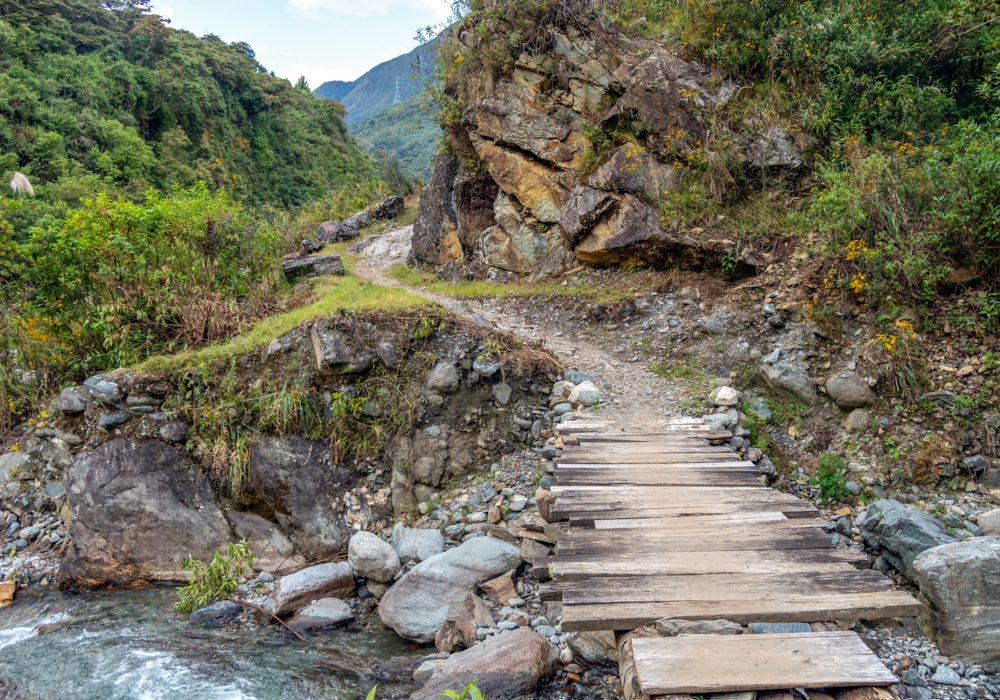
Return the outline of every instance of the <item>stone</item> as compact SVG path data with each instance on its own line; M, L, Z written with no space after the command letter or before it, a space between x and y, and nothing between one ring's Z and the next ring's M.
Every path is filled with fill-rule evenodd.
M346 272L339 254L287 256L282 260L282 270L288 282L295 282L302 279L325 275L333 275L344 276Z
M793 622L780 622L776 623L762 622L753 622L748 624L748 630L750 634L777 634L800 633L810 633L812 629L809 623Z
M867 506L865 522L859 524L862 537L869 542L873 541L889 552L889 557L884 550L882 555L898 570L912 580L916 580L916 573L913 567L914 560L920 553L937 546L957 542L956 538L948 534L945 524L939 520L915 508L905 506L896 500L881 499Z
M781 362L776 364L765 364L761 366L760 373L769 387L773 390L801 401L809 406L816 405L818 398L816 380L809 376L803 366L798 363L786 362Z
M421 529L409 528L398 521L392 531L391 543L399 558L401 563L405 564L412 561L418 563L434 556L444 551L444 537L440 530L434 529Z
M550 546L540 541L526 537L521 540L520 554L523 561L528 564L533 564L535 559L551 555L551 550Z
M853 373L848 372L830 377L824 385L827 392L840 409L847 410L870 407L877 402L877 396L866 381L862 381Z
M567 245L572 247L596 225L598 221L617 206L617 200L612 194L589 187L579 185L574 188L559 217L560 228Z
M178 421L172 421L163 424L158 431L160 438L166 442L173 443L186 443L188 438L190 427L186 422Z
M493 396L499 405L503 406L507 405L511 397L512 389L510 385L505 382L500 382L502 383L495 384L492 389Z
M215 494L209 481L184 453L157 440L114 439L79 454L68 468L64 482L67 500L72 510L72 523L69 527L71 545L60 564L59 577L61 584L89 588L126 584L136 581L186 582L190 576L181 566L189 556L208 562L216 551L223 551L232 538L231 531L215 501Z
M445 620L435 636L434 643L439 652L452 652L457 649L473 647L477 640L476 630L483 628L496 628L497 624L493 618L488 605L476 595L469 594L460 600L454 601L449 605Z
M930 680L935 683L946 685L960 685L962 680L958 672L948 666L942 664L938 666Z
M844 428L849 433L858 433L866 430L870 421L870 414L863 408L856 408L848 415L844 422Z
M188 622L188 626L217 626L225 624L234 620L242 613L244 607L237 603L229 600L223 600L198 609L190 614Z
M568 402L561 402L556 404L552 407L552 411L558 415L563 415L572 411L574 406Z
M378 260L381 265L390 266L398 264L405 264L409 259L413 250L413 226L406 226L362 239L351 246L347 251L368 258Z
M6 582L0 582L0 603L6 604L11 602L14 600L16 593L16 583L13 581L8 581Z
M374 211L374 218L379 219L395 219L403 213L405 206L404 198L394 195L387 198L376 207Z
M20 468L31 461L29 455L19 452L10 452L0 455L0 485L6 483L11 477L15 475Z
M374 353L358 341L356 337L331 319L320 319L313 323L311 331L311 338L318 370L326 374L337 375L359 374L371 368Z
M619 658L616 646L614 632L606 631L592 631L578 632L569 642L569 646L575 654L592 664L614 664L618 662Z
M489 600L496 605L507 605L510 599L517 596L513 579L515 571L511 570L495 578L481 584L479 587L486 595Z
M837 694L836 700L896 700L897 696L887 688L871 687L863 687L859 688L854 688ZM812 700L812 694L810 694L810 700Z
M694 634L731 635L744 633L741 625L727 620L715 620L693 621L670 618L658 620L654 623L656 630L663 636L671 637Z
M528 503L528 499L522 495L514 495L509 502L509 507L510 511L518 513L523 511Z
M378 344L376 351L376 355L385 367L389 369L394 369L398 364L394 347L391 343L383 342Z
M663 162L656 156L632 141L620 146L586 181L589 186L602 190L617 192L627 192L656 201L665 199L673 193L678 191L680 186L680 178L674 167Z
M322 241L311 239L303 239L301 242L301 248L300 255L304 256L316 253L322 250L326 244Z
M495 361L483 359L476 359L473 364L473 370L477 372L482 377L492 377L496 372L500 370L500 365L499 361Z
M390 581L399 570L401 565L399 557L393 547L373 533L361 530L357 532L350 538L348 548L348 561L351 567L358 575L368 579L384 583Z
M679 238L661 230L659 213L632 195L617 195L619 202L616 209L595 225L586 236L580 240L575 249L576 256L584 263L601 266L616 266L626 264L659 264L674 261L680 262L690 247Z
M962 466L970 472L975 473L981 472L989 468L990 464L986 457L980 454L976 454L962 459Z
M98 422L99 427L109 430L120 426L127 422L131 417L131 413L127 412L119 412L115 413L102 415L99 419Z
M780 359L781 355L781 348L775 348L769 355L762 360L762 364L768 364L772 365L777 363Z
M978 514L977 524L982 530L985 535L1000 535L1000 509L995 509Z
M520 549L512 544L492 537L478 537L417 564L390 589L379 603L378 611L383 622L405 638L422 643L430 642L443 624L449 606L453 601L462 600L478 585L520 565Z
M283 531L308 560L333 556L345 547L354 531L343 510L342 500L345 493L358 484L356 474L342 466L329 464L329 448L323 441L309 441L297 436L287 436L283 438L265 438L251 450L251 481L263 500L273 509L275 516ZM362 514L368 509L362 499Z
M951 408L955 406L956 394L950 391L944 390L926 393L919 398L919 402L930 402L942 408Z
M438 660L429 660L421 663L414 671L412 676L414 681L420 684L426 683L432 676Z
M590 407L606 399L606 394L598 389L591 381L587 380L577 384L569 395L568 402L574 406L583 406Z
M558 663L559 649L528 628L519 628L491 636L483 642L438 662L431 677L422 688L411 695L412 700L439 700L442 692L449 689L461 692L465 684L474 679L486 698L514 698L533 693L543 679L553 673Z
M742 137L743 144L740 148L740 161L759 168L799 168L803 163L802 158L796 146L785 130L779 126L775 125L769 127L765 133L754 138Z
M105 379L104 375L95 375L84 381L84 388L90 396L104 404L113 406L121 404L123 397L122 391L117 383Z
M317 238L320 242L327 243L338 242L353 239L358 235L358 231L345 223L328 221L321 223L318 229Z
M247 540L250 544L250 550L258 556L254 568L265 572L276 571L297 564L305 563L304 559L296 554L294 546L278 525L252 512L231 510L226 515L238 540Z
M358 231L368 226L371 222L371 216L366 210L362 210L346 218L343 222L344 225Z
M352 609L344 600L334 597L325 597L314 601L291 617L287 623L292 629L299 632L312 631L323 629L352 620L354 616Z
M563 236L559 225L539 227L530 212L514 198L501 191L497 196L495 211L497 223L494 233L496 240L491 244L498 249L507 245L504 241L510 242L505 255L489 254L484 250L483 260L490 266L490 259L496 259L494 266L514 272L525 272L539 265L552 250L563 243ZM484 246L485 233L479 243Z
M941 651L950 656L957 656L969 662L1000 661L1000 562L1000 536L976 537L934 547L921 552L912 562L922 596L929 602L924 619L935 633L935 638Z
M742 392L736 390L728 386L720 386L713 390L709 395L708 400L712 403L721 406L735 406L740 400L742 396Z
M57 405L58 410L66 414L73 414L83 412L86 407L85 401L81 395L81 387L68 387L61 390L58 400Z
M349 598L355 594L355 584L350 565L346 562L332 562L306 568L279 579L267 602L268 609L280 617L295 611L312 602L324 597Z
M427 373L425 381L425 385L429 390L441 393L447 393L454 392L458 387L460 377L457 369L454 364L446 361L440 362Z

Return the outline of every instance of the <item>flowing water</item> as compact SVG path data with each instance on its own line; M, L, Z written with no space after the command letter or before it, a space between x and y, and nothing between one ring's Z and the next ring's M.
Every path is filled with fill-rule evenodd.
M3 681L10 682L28 698L51 700L250 700L355 699L363 696L375 682L371 668L378 662L419 653L390 631L363 628L359 623L317 635L311 644L301 643L273 627L188 628L186 615L175 612L176 590L169 588L144 588L80 595L52 592L41 595L23 595L11 606L0 608L0 698L4 697ZM386 695L403 694L407 686L379 683Z

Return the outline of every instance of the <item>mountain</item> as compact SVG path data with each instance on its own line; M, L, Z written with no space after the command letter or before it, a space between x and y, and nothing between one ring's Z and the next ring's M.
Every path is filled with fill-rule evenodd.
M347 112L345 120L348 126L356 126L394 104L397 83L402 101L419 92L421 79L427 77L433 73L438 42L432 41L420 46L408 53L378 65L353 82L333 81L325 83L314 91L315 96L328 100L334 100L342 103ZM419 79L413 80L415 74Z
M373 116L351 130L361 147L370 153L384 151L390 158L395 157L405 170L426 180L430 178L433 155L441 130L436 121L422 106L422 96L417 94L399 104L393 105Z

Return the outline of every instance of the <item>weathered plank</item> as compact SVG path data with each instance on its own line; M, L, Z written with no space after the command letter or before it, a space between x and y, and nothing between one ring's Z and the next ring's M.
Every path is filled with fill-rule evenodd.
M595 486L618 485L681 486L706 486L729 487L735 486L765 488L759 478L759 473L745 470L735 471L685 470L664 470L660 472L649 472L634 474L624 472L616 474L611 470L596 474L588 473L587 470L557 469L555 476L556 484L562 486L579 486L588 485Z
M690 533L679 535L669 534L665 537L651 537L645 534L640 540L628 542L618 539L589 540L565 538L559 541L559 554L570 555L582 554L624 558L634 555L661 552L736 551L833 548L832 542L825 533L809 530L790 530L785 532L759 533L745 531L733 532L716 531L700 536ZM601 534L614 531L590 530L590 532Z
M716 431L709 430L706 425L704 429L684 428L673 429L668 431L653 433L618 433L584 432L575 434L579 444L643 442L654 442L665 439L684 437L700 438L706 440L727 440L732 438L732 433L726 430Z
M686 601L651 603L618 603L583 605L564 605L561 627L564 631L631 630L664 618L695 620L726 619L742 624L763 620L774 622L811 622L853 619L875 619L916 616L921 611L921 604L905 591L886 591L873 593L852 593L779 599L760 598L735 601Z
M611 463L624 465L631 464L650 464L695 463L733 461L740 461L740 456L728 449L720 452L711 452L697 451L673 453L651 453L634 455L619 453L614 454L600 452L596 452L591 455L573 455L558 457L552 460L555 465L568 464L606 464Z
M653 637L632 639L632 649L636 672L643 693L650 695L814 688L893 685L900 682L854 632L826 632L816 633L720 636L714 635L691 635L671 638Z
M817 519L789 519L778 513L776 518L765 520L757 518L743 520L729 519L719 519L715 516L690 516L641 522L650 523L632 528L615 528L599 527L592 529L574 531L564 537L563 542L621 542L627 545L641 540L654 542L672 539L685 535L703 539L707 539L726 534L738 534L755 535L764 538L777 534L795 531L817 533L830 542L827 531Z
M739 512L729 512L725 513L700 516L680 516L669 518L630 519L601 520L595 522L595 529L604 530L659 528L669 529L726 523L759 522L773 522L789 520L785 515L779 512L761 512L757 513Z
M660 518L678 516L720 514L734 512L779 512L789 518L815 518L819 512L814 505L805 502L793 503L779 503L745 503L735 504L727 503L711 504L701 503L669 507L665 506L609 507L596 508L569 506L561 510L550 509L550 517L556 520L567 520L572 527L593 528L595 521L607 519L629 519Z
M705 441L692 442L683 442L655 443L626 444L622 445L614 444L580 448L576 447L565 447L562 453L572 455L589 456L597 454L618 454L681 453L693 452L714 453L731 453L735 452L730 446L724 445L713 446L708 444L699 444Z

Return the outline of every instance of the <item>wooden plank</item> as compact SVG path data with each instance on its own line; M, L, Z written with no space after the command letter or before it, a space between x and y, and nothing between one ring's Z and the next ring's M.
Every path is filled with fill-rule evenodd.
M653 442L663 439L669 439L679 437L687 437L700 438L706 440L727 440L733 437L731 431L714 431L708 430L706 425L706 430L672 430L668 432L652 433L622 433L618 434L610 433L577 433L576 437L579 444L584 445L600 443Z
M806 502L790 503L695 504L689 506L661 507L652 506L627 508L623 507L592 509L585 507L568 506L562 510L550 509L550 516L555 520L568 521L572 527L593 528L595 521L607 519L634 519L717 514L732 512L761 512L770 511L779 512L789 518L815 518L818 514L818 509Z
M735 450L725 445L714 446L706 444L683 442L671 442L669 443L642 443L635 445L603 445L582 447L564 448L564 454L579 455L605 454L637 454L662 453L666 454L694 452L713 453L731 453Z
M884 591L886 592L840 594L778 600L766 599L731 601L684 601L660 603L619 603L584 605L563 605L562 631L630 630L649 624L664 618L695 620L726 619L743 624L763 620L774 622L809 622L917 616L921 610L921 604L905 591Z
M604 530L657 528L672 529L688 525L695 527L701 525L721 523L764 522L774 522L788 520L781 512L763 512L757 513L735 512L701 516L680 516L671 518L645 519L620 519L595 521L595 529Z
M641 540L656 541L675 538L684 535L709 538L727 534L738 534L757 535L763 538L778 533L798 531L819 533L829 541L828 531L815 519L789 519L778 513L775 517L765 520L756 517L748 520L719 519L715 516L693 516L659 520L647 525L631 528L608 528L604 527L586 530L576 530L564 536L562 542L622 542L629 543Z
M688 463L720 462L729 461L740 461L740 456L730 450L717 453L691 452L671 454L665 453L636 455L597 453L589 455L577 455L558 457L552 460L555 465L568 464L653 464Z
M582 463L567 461L557 465L557 473L560 468L569 468L585 470L595 470L604 469L619 472L639 473L654 472L664 469L680 469L746 471L761 473L760 467L752 462L736 460L724 460L726 461L692 462L676 462L656 464L641 463L637 464L609 462L605 463Z
M642 692L649 695L692 694L796 688L815 688L893 685L900 682L854 632L829 632L825 633L720 636L716 635L692 635L670 638L632 638L635 667Z
M578 486L589 485L593 486L620 485L681 486L707 486L730 487L735 486L765 488L764 484L760 481L758 473L747 471L717 471L665 470L661 472L649 472L645 474L589 474L585 471L566 470L562 472L557 470L555 476L556 484L562 486Z
M815 549L832 548L833 544L826 534L809 530L801 531L792 531L764 534L749 532L715 532L710 535L696 536L692 534L674 535L658 538L643 537L641 541L628 542L620 539L590 541L565 538L559 541L559 553L566 555L582 554L626 557L638 554L662 552L733 551L801 549ZM595 533L615 532L603 530L590 530Z

